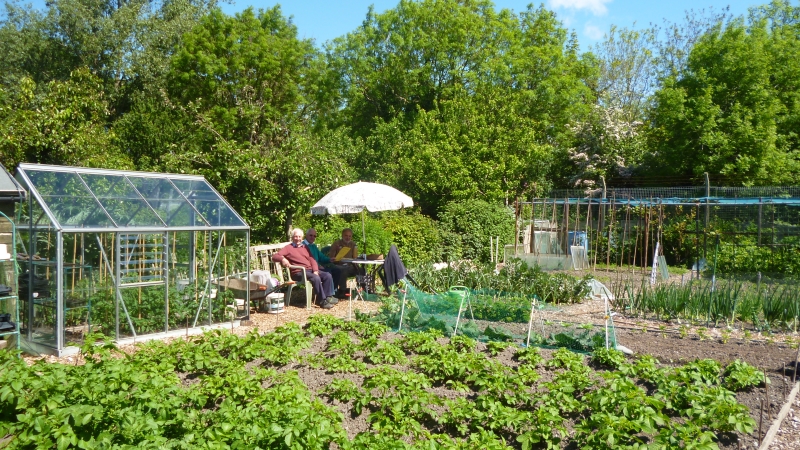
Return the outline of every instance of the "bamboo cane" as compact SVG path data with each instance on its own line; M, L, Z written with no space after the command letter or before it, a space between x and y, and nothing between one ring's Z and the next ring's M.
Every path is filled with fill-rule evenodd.
M534 247L535 241L534 243L535 225L534 227L535 221L534 196L536 194L531 194L531 199L530 224L529 229L529 246L528 250L530 253L534 253Z
M785 402L786 398L786 385L787 387L786 378L786 365L784 361L783 365L782 378L781 376L783 383L783 399Z
M651 208L652 206L650 202L649 202L646 207L644 241L643 248L644 250L642 260L642 273L646 272L648 259L650 226Z
M636 258L638 250L638 244L640 236L640 233L638 229L637 230L634 248L632 255L633 259L631 263L631 275L635 275L634 274L636 266ZM638 219L637 222L638 224Z
M73 234L73 253L72 268L71 287L71 291L74 291L75 283L76 272L75 267L77 259L77 236Z

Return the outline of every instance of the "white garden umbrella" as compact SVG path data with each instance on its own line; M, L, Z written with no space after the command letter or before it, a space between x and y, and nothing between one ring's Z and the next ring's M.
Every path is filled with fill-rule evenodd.
M313 215L360 213L366 211L373 212L395 210L413 206L413 198L394 188L380 183L358 182L334 189L317 202L310 210ZM364 217L362 213L362 237L365 241L365 232Z

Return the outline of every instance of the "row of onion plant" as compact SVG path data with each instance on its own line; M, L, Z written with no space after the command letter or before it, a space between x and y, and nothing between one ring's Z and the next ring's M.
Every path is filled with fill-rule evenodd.
M614 307L635 316L663 320L681 319L696 322L704 322L708 324L734 326L738 323L751 326L757 330L774 330L785 329L796 331L800 314L800 286L792 284L769 284L744 282L733 280L692 280L685 283L664 283L653 285L647 282L640 285L627 283L615 285L614 290L615 298Z

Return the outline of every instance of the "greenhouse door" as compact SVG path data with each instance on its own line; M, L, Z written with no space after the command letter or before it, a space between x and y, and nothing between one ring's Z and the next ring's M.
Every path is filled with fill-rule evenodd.
M169 304L168 299L168 267L166 263L169 252L168 233L140 233L132 234L118 233L116 259L118 296L116 309L118 338L164 331L168 330L167 321Z

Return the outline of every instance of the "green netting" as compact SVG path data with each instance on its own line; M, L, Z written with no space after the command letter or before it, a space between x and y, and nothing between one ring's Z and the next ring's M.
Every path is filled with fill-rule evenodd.
M545 347L565 347L578 351L588 351L606 344L606 332L604 326L549 320L548 315L560 311L556 306L540 303L535 296L528 296L485 289L474 290L461 286L451 287L449 291L435 294L422 291L412 286L408 286L404 289L397 291L391 296L383 298L383 305L379 313L373 320L380 321L395 331L404 332L438 330L445 336L463 335L483 341L509 341ZM609 345L615 346L613 324L609 324Z

